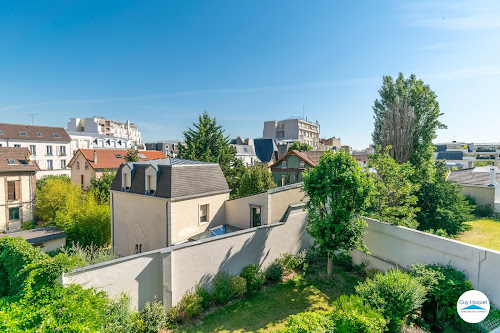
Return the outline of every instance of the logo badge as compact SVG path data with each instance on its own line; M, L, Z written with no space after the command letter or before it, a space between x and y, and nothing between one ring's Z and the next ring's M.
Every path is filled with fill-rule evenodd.
M489 312L490 308L490 303L488 299L482 292L475 290L471 290L462 294L457 303L457 311L460 317L465 321L469 323L478 323L484 320L487 316Z

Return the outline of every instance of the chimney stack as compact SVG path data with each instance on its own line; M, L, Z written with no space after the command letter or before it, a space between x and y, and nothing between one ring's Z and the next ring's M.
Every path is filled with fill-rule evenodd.
M495 186L496 182L496 169L495 167L491 167L490 170L490 186Z
M93 160L94 164L97 164L97 153L94 149L93 156Z

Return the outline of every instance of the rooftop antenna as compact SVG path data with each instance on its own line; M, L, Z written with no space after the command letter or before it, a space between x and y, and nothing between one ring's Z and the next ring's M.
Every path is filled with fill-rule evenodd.
M303 119L305 116L304 107L304 103L303 106Z
M32 125L34 125L34 118L38 116L38 114L29 114L29 116L30 116L32 121Z

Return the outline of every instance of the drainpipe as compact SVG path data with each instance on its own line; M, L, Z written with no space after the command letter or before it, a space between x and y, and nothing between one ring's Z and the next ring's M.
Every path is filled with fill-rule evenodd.
M491 167L490 170L490 182L489 186L494 187L496 184L496 169L495 167Z

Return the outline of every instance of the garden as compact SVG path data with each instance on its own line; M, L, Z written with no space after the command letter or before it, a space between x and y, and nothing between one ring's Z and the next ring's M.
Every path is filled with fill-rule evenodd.
M463 242L487 248L498 251L500 251L500 221L491 219L481 219L473 221L468 222L464 223L470 228L457 236L456 239Z

